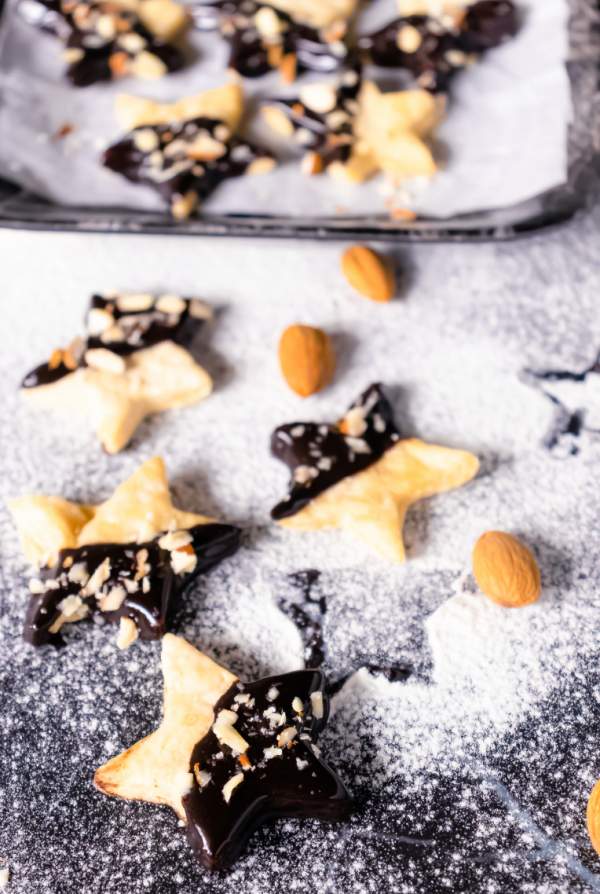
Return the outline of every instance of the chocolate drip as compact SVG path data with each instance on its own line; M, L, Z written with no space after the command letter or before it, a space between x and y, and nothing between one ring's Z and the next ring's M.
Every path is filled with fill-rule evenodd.
M281 10L255 0L212 0L193 4L192 15L199 30L219 30L221 34L230 44L228 68L232 68L244 77L251 78L260 77L279 67L284 57L295 56L296 72L309 71L323 73L332 73L347 63L348 49L343 40L345 33L331 35L323 30L317 30L299 22ZM271 35L263 35L257 27L255 16L261 9L267 9L274 16L280 30L275 38Z
M189 343L197 329L211 314L210 309L197 299L184 299L177 296L163 296L155 298L149 295L134 296L138 303L133 309L127 302L133 297L126 295L102 295L96 294L92 296L86 319L88 333L85 339L77 339L65 350L56 350L47 362L38 366L23 379L21 387L26 389L54 383L78 368L87 366L86 351L90 349L103 348L123 357L166 340L170 340L182 344Z
M267 152L232 136L228 127L219 120L201 117L185 121L153 126L141 126L135 129L122 140L107 148L103 157L103 165L134 183L142 183L153 187L169 203L175 198L192 194L201 203L225 180L245 174L253 163L272 158ZM141 147L139 135L142 131L146 135L152 132L155 136L152 147L147 150ZM197 154L196 146L198 141L204 138L211 144L208 154Z
M329 708L322 673L306 669L245 684L237 683L215 704L214 714L217 721L221 710L237 712L235 729L249 745L243 756L237 754L215 734L216 726L196 745L191 755L190 768L194 778L191 791L182 798L188 825L188 837L201 862L209 869L222 869L231 865L239 855L252 832L264 822L280 817L313 817L328 821L342 820L349 815L353 803L340 779L320 757L314 741L326 722ZM244 775L227 800L223 787L239 773ZM322 704L322 712L313 706L310 693L318 693L316 705ZM269 749L280 749L280 753L273 753Z
M373 384L350 407L345 417L338 424L292 423L278 427L272 435L271 451L274 456L287 464L292 472L289 495L274 507L270 515L277 520L296 514L313 499L344 478L363 470L377 461L400 437L393 419L392 409L379 384Z
M185 60L178 48L154 36L143 24L133 11L102 0L87 0L77 3L70 0L28 0L22 6L24 17L33 24L60 37L65 42L67 51L74 51L75 59L69 63L66 72L68 77L75 86L83 87L129 74L128 66L139 53L148 53L164 64L168 72L177 71L183 67ZM114 34L104 35L98 25L98 19L114 16L115 23Z
M473 53L481 53L499 45L515 35L518 29L516 9L511 0L481 0L468 8L461 22L454 28L442 24L439 19L424 14L402 17L390 22L378 31L359 39L358 44L369 60L378 66L404 69L413 76L421 87L435 92L447 90L452 76L471 62ZM403 46L403 36L409 29L414 45Z
M142 640L156 640L164 635L169 614L175 599L200 573L204 573L238 549L241 531L230 525L211 523L189 528L191 550L196 560L192 568L178 573L173 564L173 551L161 545L162 535L148 542L120 544L110 543L90 544L78 548L61 550L55 567L42 570L39 581L32 581L29 587L35 590L30 599L24 630L24 640L36 646L52 643L58 645L63 643L60 618L67 623L89 617L98 611L109 623L117 623L122 616L133 620ZM191 554L186 546L186 557Z
M27 389L45 385L53 384L76 369L83 364L79 358L74 365L67 365L62 359L55 364L52 360L41 364L26 375L20 384L22 388Z

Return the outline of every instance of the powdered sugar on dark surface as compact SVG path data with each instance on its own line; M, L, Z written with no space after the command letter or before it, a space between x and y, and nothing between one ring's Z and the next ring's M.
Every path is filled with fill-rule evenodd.
M142 243L124 239L110 242L110 258L98 266L88 245L75 274L41 300L39 271L52 271L53 255L42 251L0 304L2 331L10 334L10 350L2 353L2 497L35 491L100 502L148 456L164 455L178 505L245 526L243 548L186 593L172 629L247 679L301 668L305 657L301 633L277 603L302 599L298 573L317 570L311 596L327 606L319 615L326 670L331 679L348 678L336 695L321 747L356 797L356 813L344 826L286 820L258 831L232 872L211 876L196 863L173 813L166 808L107 799L92 787L94 768L156 727L160 717L162 690L158 644L136 643L124 654L114 647L115 628L84 622L71 629L65 649L34 650L21 640L28 574L6 509L1 512L0 618L0 864L10 867L9 894L161 894L297 892L516 892L557 894L600 890L600 866L584 830L586 797L600 773L600 699L598 550L600 438L587 431L576 452L548 450L543 441L554 416L546 395L522 381L523 369L583 369L600 345L600 321L596 310L600 275L588 259L595 250L597 219L537 242L475 249L458 257L453 246L417 251L409 294L385 308L352 296L337 273L339 246L270 246L269 258L245 242L218 243ZM396 568L336 533L297 534L270 526L267 512L286 490L285 470L268 455L268 433L283 421L334 419L371 381L387 384L401 432L478 453L483 469L472 485L414 507L407 522L408 563ZM107 457L83 423L30 413L15 392L21 375L79 330L89 294L102 289L165 289L221 304L215 325L201 332L195 349L215 378L215 394L201 405L145 422L128 451ZM483 529L510 529L533 548L542 569L544 590L541 602L520 611L503 610L479 595L469 574L471 545ZM302 402L286 389L276 368L276 335L295 320L334 331L340 371L329 391ZM395 683L365 667L403 667L407 678ZM595 394L587 390L578 403L594 404Z

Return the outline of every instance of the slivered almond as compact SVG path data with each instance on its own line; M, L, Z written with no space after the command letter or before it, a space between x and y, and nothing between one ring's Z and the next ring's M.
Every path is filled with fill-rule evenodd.
M129 56L124 51L119 51L111 54L108 60L108 64L112 74L115 77L120 77L125 76L128 72L130 62L129 61Z
M60 349L56 349L52 351L52 352L48 361L48 369L53 370L59 367L63 361L63 351Z
M324 169L324 165L322 157L320 154L314 151L309 151L304 156L301 163L301 169L303 173L309 176L319 175Z
M284 55L279 65L279 71L281 78L284 83L292 83L295 81L297 73L297 58L295 53L290 53L285 55Z

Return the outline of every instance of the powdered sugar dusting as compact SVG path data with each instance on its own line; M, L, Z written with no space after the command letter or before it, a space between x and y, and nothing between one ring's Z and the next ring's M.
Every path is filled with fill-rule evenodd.
M87 301L80 276L54 292L52 305L38 302L36 272L23 269L17 297L0 303L2 330L11 333L11 352L1 354L3 396L0 419L5 456L2 497L37 491L99 502L145 458L157 453L165 456L177 504L245 526L243 550L194 584L173 619L173 629L245 677L274 674L302 666L303 644L298 629L276 604L298 590L290 576L308 568L320 571L313 594L327 603L321 619L326 671L334 679L349 675L334 701L321 747L358 799L355 816L341 827L288 820L260 830L230 875L210 877L195 861L169 809L110 800L94 790L91 776L98 765L154 728L160 716L159 645L136 642L124 655L114 648L114 628L85 622L73 627L65 650L31 650L20 640L28 574L6 511L0 517L0 688L3 704L0 732L0 866L10 865L9 892L45 894L174 892L357 891L581 892L600 889L600 873L583 826L586 796L600 772L597 540L600 518L596 483L600 441L589 431L577 455L560 459L542 445L554 408L544 395L521 380L524 367L553 367L547 333L565 330L570 338L559 363L581 369L600 345L600 335L551 289L540 327L538 298L514 284L509 308L503 291L480 272L466 282L451 250L432 249L419 265L418 284L406 300L379 308L350 295L337 275L338 247L272 247L268 266L263 254L235 243L181 247L166 240L163 253L124 240L111 244L110 259L86 289L107 289L118 265L134 258L129 288L168 288L190 296L198 286L184 259L203 264L202 297L221 296L225 308L199 336L194 352L215 378L215 394L203 404L144 423L129 452L107 458L83 423L29 413L14 391L21 375L76 332ZM409 563L392 567L336 533L294 534L268 524L268 509L285 493L286 471L268 456L268 433L282 422L333 420L373 379L387 383L402 432L473 451L482 458L482 474L469 486L412 508L405 526ZM502 610L477 593L469 571L471 544L486 528L510 529L533 549L542 569L544 590L541 602L518 611ZM332 331L340 359L338 377L325 393L302 403L285 388L276 367L275 336L296 318ZM541 258L531 246L514 248L521 261L508 276L518 284ZM408 680L392 683L364 668L390 664L408 669ZM223 289L224 248L236 258L236 277ZM245 281L251 281L262 301L250 301ZM306 302L309 285L319 301ZM280 283L291 284L283 302ZM576 401L596 399L588 390Z

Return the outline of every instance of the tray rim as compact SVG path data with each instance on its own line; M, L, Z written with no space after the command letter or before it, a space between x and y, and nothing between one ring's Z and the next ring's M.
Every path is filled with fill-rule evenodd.
M54 204L17 185L0 172L0 229L31 231L158 235L316 240L347 240L360 238L403 243L486 242L506 241L542 233L565 224L584 211L600 192L600 138L596 139L595 114L584 134L587 140L583 156L574 161L570 151L566 182L522 203L503 208L489 209L448 218L418 218L413 221L397 221L385 215L339 215L315 218L260 214L208 214L183 221L174 221L167 212L146 212L135 209L104 207L89 208ZM565 63L570 80L573 102L573 117L567 136L569 150L573 149L572 138L577 124L589 109L580 109L580 72L591 69L598 71L597 58L588 52L580 53L576 51ZM579 41L572 33L582 18L587 18L586 28L592 35L596 26L600 31L600 8L595 0L570 0L571 8L569 35L571 51ZM596 81L596 94L590 97L594 112L600 112L600 81ZM8 6L5 0L0 0L0 18Z

